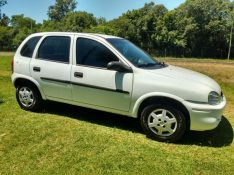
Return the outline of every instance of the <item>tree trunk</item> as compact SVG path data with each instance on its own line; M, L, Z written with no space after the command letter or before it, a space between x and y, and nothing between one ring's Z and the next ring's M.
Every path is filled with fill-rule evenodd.
M233 23L232 21L231 29L230 38L229 45L228 58L229 61L230 57L230 56L232 44L232 39L233 27Z

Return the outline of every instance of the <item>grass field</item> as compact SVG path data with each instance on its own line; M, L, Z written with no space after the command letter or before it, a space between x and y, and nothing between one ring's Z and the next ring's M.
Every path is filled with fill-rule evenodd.
M111 114L58 103L47 102L45 107L41 113L32 113L21 110L18 106L15 99L15 90L11 83L10 76L11 75L10 66L11 56L2 55L0 58L0 174L192 174L196 175L205 174L234 174L234 151L233 136L234 116L234 64L228 64L220 62L208 63L190 59L189 62L177 60L166 59L169 63L189 68L201 72L210 76L220 83L228 100L228 104L222 121L218 128L212 131L204 132L189 132L184 139L176 144L169 144L156 142L146 138L141 129L138 120Z

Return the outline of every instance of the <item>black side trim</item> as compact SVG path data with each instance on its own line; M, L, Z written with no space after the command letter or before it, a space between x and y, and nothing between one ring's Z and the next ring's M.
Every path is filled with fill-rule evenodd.
M70 83L74 85L81 86L91 88L95 88L96 89L109 91L114 92L116 92L120 93L129 94L129 92L117 89L113 90L115 89L111 89L97 86L84 84L80 83L72 82Z
M191 103L200 104L209 104L206 102L202 102L189 100L185 100Z
M100 90L104 90L112 92L127 94L131 94L127 91L125 91L118 89L111 89L97 86L84 84L80 83L73 82L61 80L48 78L41 77L41 80L44 80L57 82L61 83L70 84L74 85L79 86L90 88L98 89Z
M42 80L51 81L57 82L61 83L70 84L70 81L61 80L48 78L41 77L40 79Z

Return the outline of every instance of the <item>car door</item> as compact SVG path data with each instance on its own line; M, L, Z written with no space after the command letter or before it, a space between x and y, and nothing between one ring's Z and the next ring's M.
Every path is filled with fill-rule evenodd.
M15 59L14 64L15 64L14 69L15 67L15 72L16 72L23 75L30 75L30 63L33 56L33 53L38 42L40 41L41 37L42 36L34 36L29 38L28 38L21 44L16 53L14 59Z
M71 100L71 86L70 82L71 66L70 62L72 55L70 54L71 50L72 36L65 35L63 36L45 36L37 48L38 51L35 54L30 64L30 71L33 78L37 80L41 87L46 97L49 99L59 98L60 99Z
M83 37L79 37L75 39L76 52L75 57L76 62L72 67L71 79L72 87L72 92L73 100L81 103L93 105L118 110L125 111L129 111L131 95L132 91L132 87L133 73L122 73L110 70L107 69L107 64L112 61L120 61L118 57L112 52L104 42L88 38Z

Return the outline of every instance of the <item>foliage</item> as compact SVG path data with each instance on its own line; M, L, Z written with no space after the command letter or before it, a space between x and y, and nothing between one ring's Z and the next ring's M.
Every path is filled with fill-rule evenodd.
M7 4L7 0L0 0L0 7L1 7Z
M10 23L10 18L4 14L3 14L1 19L0 17L0 26L6 26L7 27Z
M95 17L93 15L86 12L73 12L69 13L63 18L62 23L64 27L64 31L82 32L86 29L90 29L92 26L96 26L97 25L97 21Z
M4 26L0 26L0 50L7 50L7 51L11 50L11 46L12 40L13 31L10 29L9 31L9 28ZM3 32L4 34L4 35L2 34Z
M11 23L12 27L18 29L22 28L26 28L30 29L36 27L36 23L35 20L31 20L33 19L26 17L25 18L23 14L19 15L16 15L12 16Z
M7 0L0 0L0 20L2 18L1 9L1 7L7 4Z
M86 12L70 12L60 21L54 21L48 20L44 21L42 26L41 27L40 31L65 31L78 32L82 32L85 30L87 30L94 26L97 26L98 22L96 18L93 15Z
M65 17L67 13L74 11L75 7L76 9L77 2L74 0L56 0L56 1L55 5L50 6L48 11L48 15L50 19L50 20L55 21L60 21Z
M85 32L92 33L97 33L101 34L114 35L116 34L115 31L116 30L111 27L106 25L98 25L96 26L89 28L91 29L86 29Z
M204 57L227 58L230 39L231 27L233 26L234 12L234 3L229 0L187 0L176 9L169 11L162 5L154 4L153 2L145 4L145 6L139 9L128 11L118 18L107 22L104 18L96 18L90 13L79 11L74 11L77 4L75 0L56 0L55 5L49 7L48 13L49 19L44 20L42 24L37 24L33 19L19 15L15 15L10 18L5 15L0 20L0 26L7 27L9 31L13 31L8 41L1 49L9 47L18 46L21 41L28 35L35 32L48 31L90 32L107 34L119 36L128 39L154 55L161 56L192 57ZM1 33L2 38L10 36L6 33ZM231 49L231 57L234 57L234 46ZM234 37L232 37L233 42L234 41Z
M17 48L22 41L30 34L37 32L38 29L37 28L41 25L37 24L36 25L36 21L28 17L24 17L24 15L22 14L20 15L16 15L12 16L11 21L11 27L10 27L13 31L14 35L13 35L14 37L12 41L12 46L13 48Z
M5 6L3 5L7 4L7 1L5 0L0 0L0 7Z
M196 39L194 39L192 45L188 46L192 49L192 55L204 57L210 56L213 57L223 57L223 54L227 52L229 31L230 26L228 22L230 18L230 10L229 8L230 2L226 0L189 0L179 8L185 13L183 14L193 19L194 23L196 24L197 30L193 32Z

